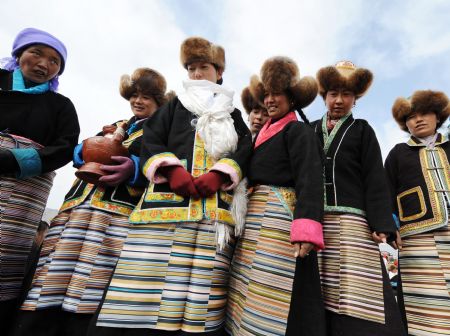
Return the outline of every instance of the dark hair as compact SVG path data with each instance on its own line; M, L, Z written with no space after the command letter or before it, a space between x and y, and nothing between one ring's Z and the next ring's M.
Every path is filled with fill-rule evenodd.
M293 109L297 111L302 119L304 123L308 124L309 125L310 123L306 116L302 110L299 106L293 106ZM294 103L294 99L292 93L288 90L286 90L285 93L287 96L290 103L291 101L293 105Z

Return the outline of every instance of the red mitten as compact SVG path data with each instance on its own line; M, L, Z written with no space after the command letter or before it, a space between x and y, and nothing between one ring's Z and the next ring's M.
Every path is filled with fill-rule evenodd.
M171 166L162 168L162 173L166 176L169 182L170 187L172 191L181 196L199 198L199 194L194 184L193 178L191 174L184 168L180 166Z
M211 171L207 173L200 176L194 180L195 187L197 188L199 194L203 197L207 197L217 192L222 185L226 179L226 176L222 173L215 171Z

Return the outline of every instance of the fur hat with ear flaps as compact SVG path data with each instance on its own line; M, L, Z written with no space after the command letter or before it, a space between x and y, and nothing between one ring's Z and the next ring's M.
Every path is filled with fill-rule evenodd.
M180 52L180 59L183 66L186 70L188 65L197 62L205 62L213 64L223 71L225 70L225 53L224 49L220 46L214 44L203 38L199 37L190 37L184 41L181 45Z
M153 97L158 105L158 107L162 105L172 97L173 93L169 92L166 96L166 80L160 73L155 70L148 68L137 68L131 76L126 74L121 76L119 89L121 95L128 101L135 92L141 92L149 95Z
M250 85L242 90L241 98L243 106L248 114L254 109L266 109L264 102L264 88L258 77L255 75L251 76Z
M355 98L357 99L363 96L367 91L371 85L373 80L373 75L370 70L362 68L357 68L351 61L342 61L333 66L329 66L319 69L317 74L317 78L319 85L319 94L325 99L326 94L329 90L343 88L347 89L355 94Z
M407 99L401 97L396 99L392 108L392 115L402 130L409 132L406 123L407 117L416 112L435 112L438 120L437 127L438 128L445 122L450 114L450 103L448 98L442 91L420 90L419 91L415 91L411 97Z
M299 70L296 63L290 58L282 56L277 56L267 59L264 63L260 71L261 77L261 82L263 87L266 92L285 92L292 96L295 109L300 109L305 107L312 103L317 95L318 89L317 82L313 77L307 76L300 78Z

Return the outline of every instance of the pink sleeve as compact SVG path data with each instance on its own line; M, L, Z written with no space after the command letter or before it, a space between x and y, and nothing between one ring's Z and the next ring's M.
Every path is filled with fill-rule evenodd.
M310 219L302 218L293 220L291 227L291 243L305 242L309 242L315 245L315 250L321 250L325 248L324 244L322 228L322 224L316 221Z
M179 159L172 157L168 157L160 157L149 162L150 160L144 165L143 173L149 181L158 184L162 183L167 182L167 178L157 172L160 167L173 166L183 166Z

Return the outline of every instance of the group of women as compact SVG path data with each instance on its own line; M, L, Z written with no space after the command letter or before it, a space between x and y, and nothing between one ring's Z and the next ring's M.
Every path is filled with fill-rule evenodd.
M352 106L370 89L372 73L347 61L319 69L316 78L301 77L296 62L283 55L267 59L242 93L242 103L249 116L250 131L233 102L233 92L222 85L226 62L224 49L201 37L190 37L181 44L180 59L189 77L176 97L168 92L163 75L151 68L140 68L120 79L120 94L129 101L133 117L114 122L97 135L107 137L107 129L123 129L128 155L112 156L112 164L99 166L103 173L97 184L75 179L45 237L36 267L30 267L33 242L55 171L72 159L75 167L83 166L86 141L77 145L79 127L75 110L69 99L57 93L58 76L63 72L68 54L63 43L48 33L31 27L20 32L13 43L12 57L6 59L0 73L0 311L1 327L7 335L234 335L450 335L450 232L448 228L450 200L449 137L436 131L450 115L449 99L442 91L416 91L409 99L399 98L393 105L393 116L403 130L411 133L408 142L394 147L383 165L380 149L375 133L366 120L353 118ZM377 247L383 241L400 247L401 286L397 304ZM303 111L320 93L327 110L321 119L310 123Z

